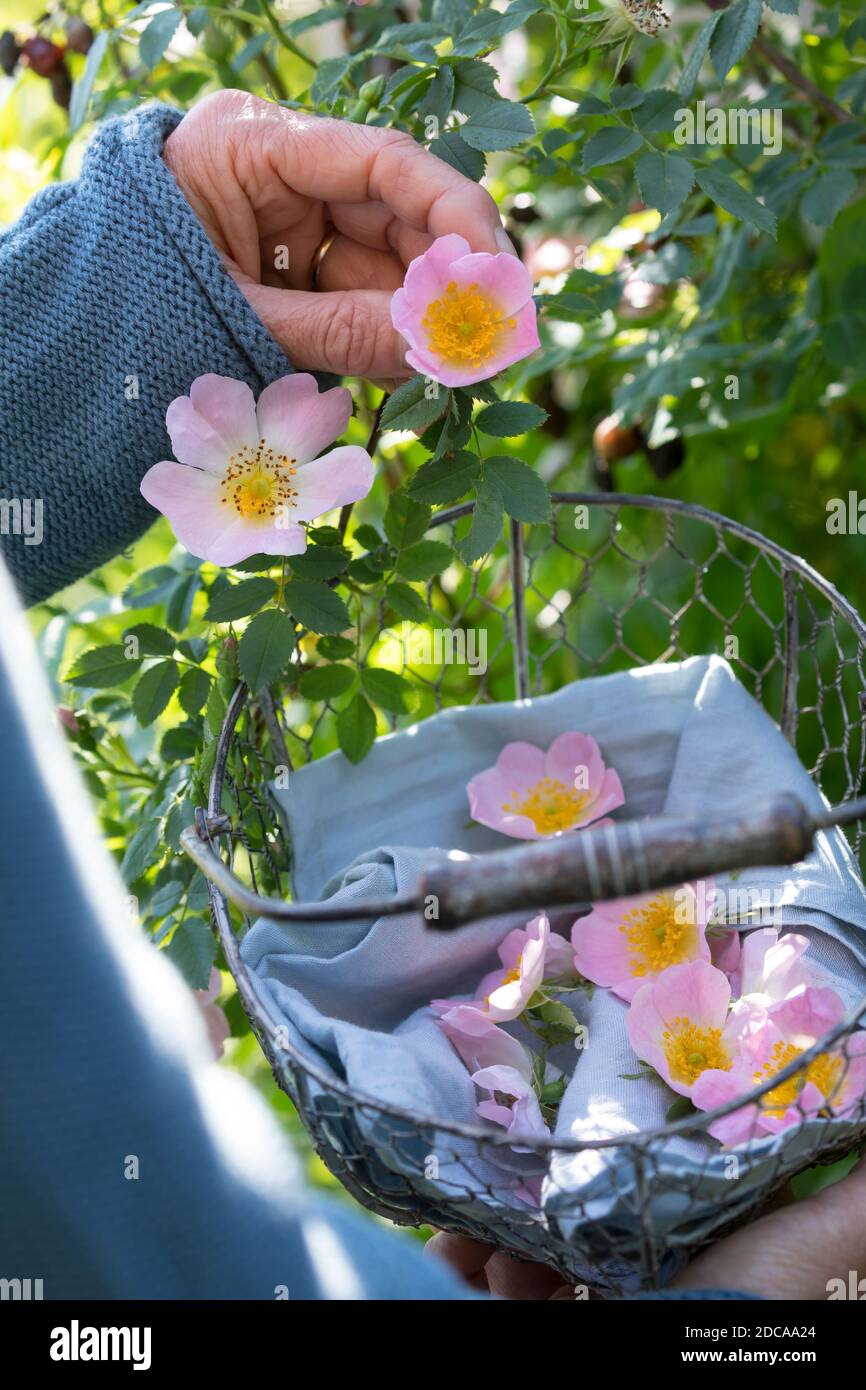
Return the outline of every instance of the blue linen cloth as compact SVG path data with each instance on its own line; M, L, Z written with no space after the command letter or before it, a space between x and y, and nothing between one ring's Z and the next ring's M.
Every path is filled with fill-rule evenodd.
M771 794L790 790L814 810L825 803L789 744L720 658L706 657L585 680L533 701L447 710L414 728L380 740L360 767L334 753L291 774L289 788L274 792L286 817L293 847L295 895L300 899L329 898L341 903L408 889L422 865L441 853L483 853L508 842L477 824L467 828L466 781L494 761L506 741L524 739L544 747L568 729L593 734L608 765L621 774L626 800L615 819L674 813L712 818L746 811ZM481 1157L467 1144L436 1130L433 1119L473 1121L475 1092L463 1063L442 1035L428 1006L431 997L469 996L484 973L497 965L497 941L527 918L525 912L443 933L428 930L420 916L330 925L254 923L241 948L254 985L287 1024L293 1044L365 1096L431 1117L415 1145L404 1125L358 1109L355 1120L372 1181L413 1190L485 1221L493 1239L521 1211L526 1248L542 1255L550 1223L572 1244L574 1277L630 1287L640 1236L634 1165L626 1147L555 1156L545 1173L540 1207L531 1207L517 1189L542 1175L538 1160L489 1145ZM866 893L843 833L822 833L806 862L790 868L748 870L736 876L736 887L775 892L782 925L809 933L812 955L851 1004L866 994ZM582 1054L558 1048L550 1059L571 1074L555 1133L562 1138L609 1138L661 1126L674 1095L658 1080L623 1081L637 1066L623 1029L626 1006L603 989L589 1000L582 994L567 996L592 1041ZM661 1251L684 1229L708 1231L748 1205L770 1166L793 1171L827 1138L827 1120L752 1145L737 1184L729 1180L720 1146L713 1139L673 1139L654 1158L656 1191L651 1200ZM834 1120L833 1130L854 1135L857 1126ZM553 925L567 932L570 922L557 913ZM626 1252L624 1260L610 1262L612 1248Z

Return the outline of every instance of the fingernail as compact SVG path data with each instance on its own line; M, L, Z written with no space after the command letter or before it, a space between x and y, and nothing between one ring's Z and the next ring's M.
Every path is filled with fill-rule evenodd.
M518 253L505 228L501 226L495 229L494 236L495 240L500 252L510 254L516 257Z

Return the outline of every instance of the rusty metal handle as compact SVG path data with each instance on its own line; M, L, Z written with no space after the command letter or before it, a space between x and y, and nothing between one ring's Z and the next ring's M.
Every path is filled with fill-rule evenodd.
M747 867L797 863L810 849L817 824L798 799L785 795L752 814L712 823L661 816L648 821L627 821L527 845L480 855L470 859L444 859L431 866L421 877L419 898L434 900L438 916L429 921L432 928L449 929L471 921L520 909L586 904L677 885L723 871Z

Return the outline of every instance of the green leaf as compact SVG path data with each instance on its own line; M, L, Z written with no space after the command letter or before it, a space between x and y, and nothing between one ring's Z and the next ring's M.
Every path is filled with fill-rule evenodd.
M431 510L430 506L409 496L405 490L401 489L392 494L384 519L384 528L388 539L395 549L399 551L412 545L423 537L430 522Z
M543 424L548 417L548 413L535 404L512 401L504 401L484 408L476 418L475 423L479 430L490 436L503 437L513 437L525 434Z
M467 116L481 113L494 107L503 100L496 89L497 73L490 63L477 61L458 61L454 66L456 85L454 108Z
M134 638L138 645L138 650L141 656L171 655L175 649L176 643L174 637L164 630L152 624L146 623L139 623L125 629L123 635L123 645L128 650L128 638Z
M473 55L494 45L496 40L524 24L526 20L542 8L540 0L513 0L504 12L484 8L476 13L460 31L455 40L454 55Z
M356 764L363 760L375 741L376 727L376 718L373 710L362 694L355 695L337 719L337 734L339 745L343 753L351 762Z
M642 197L645 203L665 214L671 211L682 203L691 191L695 177L694 168L689 160L680 156L662 154L655 152L643 155L636 165L636 174Z
M147 69L152 69L162 58L181 22L183 15L179 10L172 8L158 12L142 32L139 41L139 56L142 63Z
M433 615L419 594L406 583L394 582L387 586L385 596L390 605L401 618L418 623L428 623Z
M201 576L197 569L180 577L166 603L166 624L175 632L182 632L188 625L195 596L201 586Z
M633 154L643 143L643 139L639 133L621 126L607 126L600 129L586 142L583 154L583 169L586 173L594 168L621 160Z
M182 708L191 717L197 716L207 701L211 685L211 679L207 672L200 669L189 669L182 676L179 689L179 700Z
M486 166L484 155L464 142L458 130L448 130L429 144L429 151L466 177L476 182L483 178Z
M443 414L449 403L448 390L418 374L397 388L388 398L382 411L381 427L395 430L422 431Z
M268 601L273 598L276 592L276 585L272 579L261 576L236 584L230 585L211 596L208 608L204 616L206 621L214 623L223 623L247 616L257 611Z
M457 548L465 563L470 564L487 554L501 537L504 512L502 496L498 486L488 481L481 481L475 487L475 502L470 530L464 538L458 543Z
M829 168L822 171L803 197L800 204L801 215L815 225L825 227L831 224L857 188L857 179L850 170L842 168Z
M112 31L104 29L98 32L88 52L84 69L81 75L74 84L68 113L69 135L74 134L84 122L87 114L95 81L107 51Z
M123 645L117 644L109 644L88 650L78 658L72 670L66 677L66 681L75 687L99 689L120 686L127 682L141 665L141 658L127 658Z
M654 133L673 130L677 111L682 108L682 93L661 88L649 91L634 118L635 125L644 133Z
M242 678L255 693L272 682L285 671L295 647L295 635L293 626L287 615L278 609L269 609L256 616L245 629L238 645L237 655Z
M749 49L757 33L762 14L763 0L738 0L722 11L719 23L711 37L710 49L713 66L720 81L724 81L731 68L735 66Z
M176 927L168 945L163 948L167 956L180 971L190 988L198 990L207 989L211 971L215 963L218 943L207 923L202 918L188 917Z
M287 607L295 619L312 633L337 634L351 626L351 617L344 601L327 585L313 581L294 580L285 586L285 599Z
M508 101L499 101L496 106L471 115L459 130L464 143L478 151L500 151L510 149L535 135L535 124L529 109L519 103Z
M301 578L322 581L334 578L345 570L351 557L349 553L343 546L318 545L308 547L303 554L289 557L289 564L293 573Z
M776 218L772 212L761 204L746 190L727 174L713 167L699 167L696 171L697 184L711 199L731 215L775 237L776 233Z
M345 78L364 55L360 52L352 55L326 58L319 62L311 90L313 103L326 105L332 101L340 89Z
M689 1096L678 1096L672 1103L666 1112L665 1117L666 1122L672 1123L678 1120L697 1113L696 1108Z
M371 667L362 669L360 676L362 689L370 701L387 711L398 714L409 713L414 708L416 701L416 691L408 680L389 670Z
M300 693L306 698L313 700L328 700L347 693L355 683L356 673L353 668L343 665L324 665L305 671L299 682Z
M429 504L440 504L458 500L463 497L479 476L481 464L478 456L465 450L452 455L446 454L422 465L412 479L409 488L409 495L421 502Z
M453 558L453 552L450 546L444 543L431 540L425 540L407 549L400 554L397 564L397 570L405 578L412 581L424 581L441 572L446 568Z
M530 466L520 459L504 456L496 456L484 461L484 476L488 483L496 489L507 514L516 520L527 522L542 522L548 520L550 515L550 498L548 490L542 479Z
M702 65L706 57L716 28L722 16L720 11L711 16L704 24L700 30L694 46L684 67L679 86L680 94L684 100L690 99L698 79Z
M144 672L138 682L132 694L132 706L134 714L142 726L148 726L163 712L179 683L180 671L175 660L167 660L158 663Z
M133 883L145 873L155 861L157 848L160 843L160 822L156 818L147 821L137 830L128 844L120 867L121 875L127 884Z
M324 657L330 660L341 660L354 655L355 645L350 639L335 635L327 635L320 638L317 643L317 650Z

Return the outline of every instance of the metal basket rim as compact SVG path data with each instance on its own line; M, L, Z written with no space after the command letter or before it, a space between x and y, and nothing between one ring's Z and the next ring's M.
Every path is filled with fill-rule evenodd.
M268 1039L285 1031L284 1021L277 1019L250 982L251 973L241 958L225 895L209 880L208 889L217 933L244 1009L275 1076L280 1078L296 1069L317 1082L324 1091L340 1096L356 1108L363 1108L422 1128L495 1147L512 1148L514 1141L507 1133L452 1119L437 1118L380 1100L355 1089L308 1058L286 1039L276 1050ZM748 1093L713 1109L651 1129L605 1139L534 1138L521 1143L521 1150L540 1156L622 1148L640 1150L659 1140L690 1134L705 1136L711 1123L750 1104L808 1066L810 1062L866 1019L866 995L862 996L842 1020L778 1073ZM799 572L836 607L866 647L866 622L837 589L806 561L746 525L697 504L640 494L605 494L576 492L550 493L553 505L587 505L618 509L625 506L676 513L729 531L780 561L784 570ZM240 682L230 702L220 732L208 798L208 815L217 818L221 811L223 784L230 744L249 692ZM450 523L472 512L474 504L469 501L433 514L427 530ZM744 1147L750 1158L756 1146L776 1141L780 1136L772 1134L747 1140ZM819 1120L826 1125L827 1118L804 1115L801 1126ZM218 853L218 845L207 835L212 849ZM866 1115L859 1122L866 1127Z

